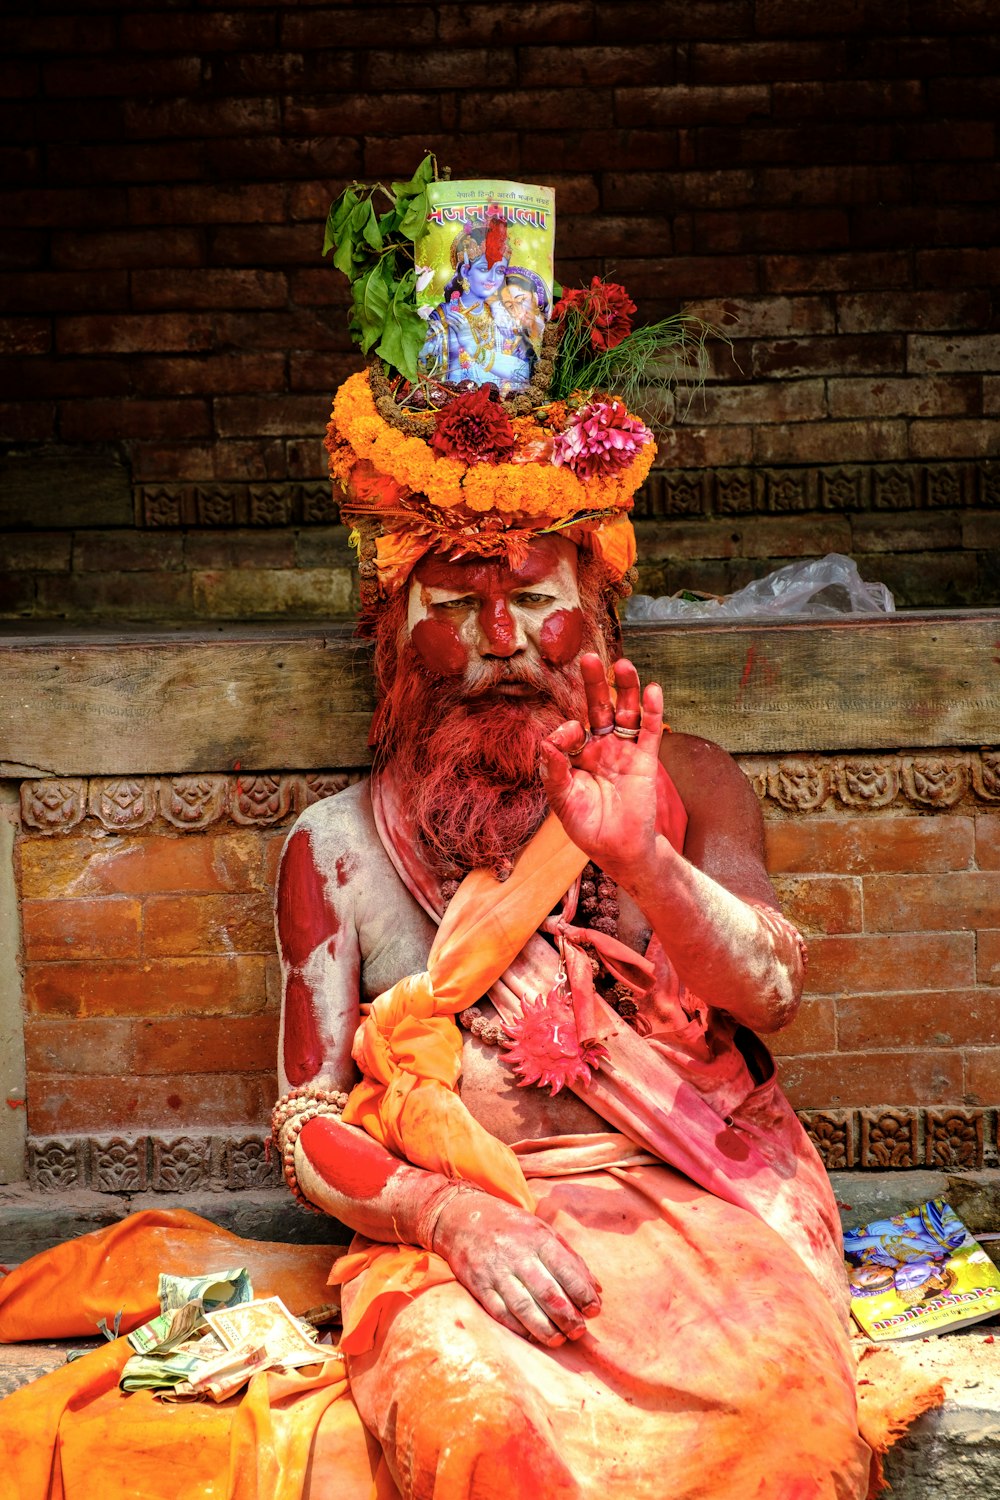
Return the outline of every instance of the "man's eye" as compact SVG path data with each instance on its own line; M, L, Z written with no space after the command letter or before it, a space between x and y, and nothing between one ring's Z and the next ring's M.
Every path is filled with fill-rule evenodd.
M531 605L544 605L553 602L553 597L542 593L523 593L518 595L516 601L518 604Z
M439 601L435 607L439 609L459 611L466 610L473 607L475 600L469 596L450 600Z

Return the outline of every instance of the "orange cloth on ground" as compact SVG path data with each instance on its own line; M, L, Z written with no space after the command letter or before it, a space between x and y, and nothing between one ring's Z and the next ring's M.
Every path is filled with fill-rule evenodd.
M186 1210L152 1209L134 1213L105 1229L73 1238L15 1268L0 1281L0 1342L95 1336L100 1318L111 1327L121 1311L120 1332L125 1335L160 1312L157 1286L159 1273L187 1276L246 1265L256 1294L278 1295L297 1313L329 1302L327 1279L332 1251L330 1246L296 1246L275 1242L247 1241Z

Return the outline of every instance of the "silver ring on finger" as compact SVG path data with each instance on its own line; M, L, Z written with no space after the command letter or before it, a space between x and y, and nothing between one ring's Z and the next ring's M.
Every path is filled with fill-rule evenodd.
M584 737L582 742L577 749L569 753L569 758L576 758L581 755L592 737L590 731L584 729Z
M640 732L639 728L630 728L616 724L613 729L613 733L618 737L628 740L637 740Z
M592 729L591 733L592 737L596 738L603 737L615 732L615 727L612 723L602 727Z

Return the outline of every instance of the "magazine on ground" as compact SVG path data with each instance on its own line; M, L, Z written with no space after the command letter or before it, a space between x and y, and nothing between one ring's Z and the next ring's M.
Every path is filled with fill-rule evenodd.
M1000 1272L947 1203L935 1198L903 1214L845 1231L844 1242L853 1316L863 1332L875 1342L931 1335L968 1325L1000 1312Z

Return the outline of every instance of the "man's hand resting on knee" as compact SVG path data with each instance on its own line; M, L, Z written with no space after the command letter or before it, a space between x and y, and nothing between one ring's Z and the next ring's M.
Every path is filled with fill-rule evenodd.
M585 1320L600 1311L600 1288L583 1261L547 1224L522 1209L484 1194L462 1197L444 1208L434 1230L433 1249L447 1261L457 1279L501 1325L551 1348L586 1332Z

